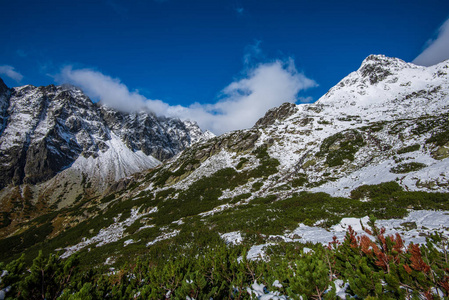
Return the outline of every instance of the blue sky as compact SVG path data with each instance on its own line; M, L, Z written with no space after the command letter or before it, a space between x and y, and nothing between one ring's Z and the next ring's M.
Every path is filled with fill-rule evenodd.
M434 0L422 1L326 1L278 0L147 0L49 1L1 0L0 19L0 75L8 86L16 86L25 84L44 85L67 82L80 86L92 98L125 110L136 109L146 105L158 113L194 119L203 127L218 133L251 126L267 109L286 101L295 102L315 101L342 78L359 67L363 59L370 54L385 54L411 62L427 49L436 48L417 59L420 64L430 64L449 56L448 34L449 1Z

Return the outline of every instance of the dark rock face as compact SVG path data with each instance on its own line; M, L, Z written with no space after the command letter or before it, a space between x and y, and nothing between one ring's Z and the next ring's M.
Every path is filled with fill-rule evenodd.
M7 118L7 109L9 105L9 100L10 92L9 88L5 85L2 79L0 77L0 136L6 126Z
M108 151L109 146L105 143L114 136L118 137L133 151L141 151L162 161L171 157L202 137L203 133L195 123L185 122L175 119L158 117L150 112L143 112L128 114L95 104L80 90L72 86L59 86L35 87L31 85L10 89L0 80L0 189L9 184L17 185L24 183L34 184L48 180L61 171L70 167L79 156L90 157L97 157L99 153Z
M280 106L272 109L267 112L264 117L263 117L256 122L255 127L267 126L270 125L274 124L277 120L281 121L286 119L290 116L297 112L298 110L295 104L291 103L285 103Z
M383 80L387 77L392 74L389 68L392 63L389 59L380 56L374 55L369 55L365 60L362 66L359 71L361 72L362 76L368 78L371 85L375 84Z
M51 85L46 87L37 87L29 86L13 89L9 97L9 106L7 110L7 117L8 121L0 138L1 143L0 148L0 188L10 183L16 184L27 183L34 184L49 179L57 173L68 166L85 150L93 152L97 147L93 147L91 139L85 140L76 137L80 132L89 130L88 124L95 125L95 131L105 130L101 120L95 115L95 107L89 99L78 90L66 90L62 88ZM73 130L64 123L72 118L77 118L81 119L78 130ZM93 111L85 115L87 110Z
M135 151L140 150L146 154L154 157L161 161L171 158L197 140L202 133L199 129L196 123L182 121L178 119L159 117L151 112L122 113L105 107L101 107L100 112L102 117L109 128L122 139L129 148Z
M2 95L6 93L9 89L0 77L0 95Z

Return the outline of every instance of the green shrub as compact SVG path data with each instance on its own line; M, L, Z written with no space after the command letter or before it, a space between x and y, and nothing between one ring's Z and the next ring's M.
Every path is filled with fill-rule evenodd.
M424 164L417 162L408 162L410 163L405 163L399 164L396 166L390 169L390 172L397 174L402 174L420 170L428 166Z
M320 150L317 154L318 157L326 156L326 160L325 163L332 167L342 165L346 159L350 161L354 161L354 154L362 147L366 144L361 134L356 130L350 130L338 133L325 139L320 146Z
M255 198L249 202L252 204L266 204L274 202L277 198L275 195L271 195L266 197Z
M245 164L249 161L249 159L245 157L241 157L239 162L237 166L236 167L237 171L238 170L242 169Z
M397 149L397 154L401 154L417 151L420 149L420 145L419 144L415 144L413 145L412 145L402 148L398 150Z
M449 141L449 128L446 128L442 130L433 134L432 135L431 137L426 140L426 143L429 144L431 143L436 145L437 146L442 146L446 145Z
M431 295L437 287L441 296L446 299L449 295L449 271L446 254L443 250L447 247L446 237L437 233L429 237L424 245L405 245L400 235L386 236L383 231L375 226L375 219L371 218L365 235L357 235L350 227L343 242L335 240L327 246L295 243L282 243L266 248L267 260L247 261L247 246L225 245L215 230L209 230L197 216L189 219L181 228L181 233L171 241L162 241L146 249L145 253L133 256L128 253L129 249L138 249L138 245L130 244L121 267L111 272L104 266L95 269L91 264L86 270L79 267L80 260L75 254L63 261L54 255L37 254L31 263L27 263L23 256L6 265L0 262L0 270L7 270L0 282L0 289L10 286L6 296L10 299L150 299L162 299L168 297L175 299L193 298L198 299L250 299L248 292L254 283L263 284L267 290L288 296L293 299L336 299L335 278L349 285L346 290L346 298L423 299ZM321 205L338 200L322 193L314 194L303 193L296 198L283 203L283 207L299 207L301 200L315 200ZM112 247L91 249L97 261L104 262L105 255L115 255ZM254 240L264 237L256 232L243 233ZM268 203L272 210L283 201ZM306 254L303 247L308 247L313 250ZM246 209L259 209L255 206Z
M114 193L109 195L105 197L104 197L99 201L102 203L106 203L111 201L115 199L115 195Z
M33 226L20 234L5 238L0 240L0 261L6 261L15 255L20 254L28 248L46 239L46 238L53 230L52 222L48 222L40 226Z
M308 183L308 180L305 174L298 174L298 176L291 181L292 187L296 188L297 187L303 186Z
M255 192L259 190L260 190L260 189L264 184L263 182L259 181L258 181L252 184L252 191Z
M33 261L29 268L26 267L24 257L17 259L6 266L7 274L0 282L0 289L8 286L11 288L7 294L8 299L55 299L60 296L65 288L76 286L75 282L80 279L80 274L78 274L78 267L79 261L76 254L66 260L62 260L53 254L46 258L40 251L38 255Z
M351 191L350 196L353 199L360 199L367 198L372 199L380 197L384 197L386 198L390 197L394 193L403 190L401 186L396 182L391 180L391 182L387 182L374 185L362 185Z
M153 173L148 174L147 177L152 179L155 185L155 186L160 187L164 186L169 178L178 178L185 174L185 173L190 172L197 168L200 164L200 161L195 159L190 159L180 164L182 165L178 167L176 171L171 171L168 169L158 169L155 174Z

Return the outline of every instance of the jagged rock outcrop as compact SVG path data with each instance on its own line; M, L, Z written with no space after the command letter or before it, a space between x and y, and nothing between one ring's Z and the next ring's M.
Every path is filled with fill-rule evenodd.
M8 87L4 83L2 79L0 77L0 136L6 126L7 118L7 109L9 105L9 99L10 91Z
M297 112L298 110L296 105L292 103L284 103L280 106L269 110L265 115L265 116L260 119L256 122L255 127L266 126L274 124L277 121L281 121L287 118Z
M79 159L92 160L92 162L76 164L79 170L87 175L94 174L96 170L90 170L95 164L111 166L117 170L108 170L108 174L101 174L104 181L117 179L137 171L156 166L159 162L168 159L195 142L206 137L196 123L157 116L153 112L125 113L93 103L80 89L69 85L59 86L52 85L39 87L29 85L10 89L0 80L0 174L0 189L10 184L17 185L24 183L35 184L48 180L63 170L70 168ZM129 149L129 153L121 150L122 144ZM111 163L106 160L112 158L117 161ZM101 156L101 163L94 160ZM104 155L112 151L115 155ZM119 147L119 149L109 149L112 147Z
M150 155L161 161L165 160L172 157L187 147L203 138L204 134L195 122L157 116L151 112L143 112L123 113L101 105L100 112L102 117L105 121L105 124L120 137L127 146L134 151L140 150L147 155Z

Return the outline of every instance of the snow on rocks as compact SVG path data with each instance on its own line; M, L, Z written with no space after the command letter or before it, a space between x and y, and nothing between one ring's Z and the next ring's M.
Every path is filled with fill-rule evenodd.
M172 224L183 225L184 223L184 218L182 218L178 220L172 222Z
M98 153L98 157L89 156L87 159L83 156L79 156L73 164L71 168L82 171L87 174L92 178L96 178L100 184L118 180L134 173L153 168L160 164L160 162L152 156L147 156L141 151L133 151L124 144L118 137L111 133L111 139L105 142L108 147L108 151Z
M313 253L313 249L312 249L305 247L304 246L303 251L304 254Z
M180 230L176 230L166 233L162 234L164 235L159 236L152 241L148 242L146 245L147 247L153 245L158 242L164 240L172 238L179 234Z
M347 288L349 287L349 283L346 282L346 283L342 280L340 279L338 279L334 281L336 292L336 296L340 298L341 299L346 299L347 294L346 293Z
M123 246L125 247L129 245L130 244L136 243L137 242L132 239L129 239L125 241L124 242Z
M61 255L61 258L66 258L89 245L94 244L98 247L120 240L124 235L125 229L131 225L136 221L142 217L148 215L157 211L157 206L146 213L140 214L139 213L140 208L134 209L136 208L132 208L130 217L125 220L121 222L118 222L118 218L114 218L115 222L106 228L101 229L98 234L88 239L84 238L83 237L83 241L73 246L67 247L65 248L66 252Z
M11 290L11 286L9 286L5 288L0 290L0 300L4 300L6 297L6 293L7 293Z
M153 224L148 224L150 225L145 225L139 228L136 232L138 232L147 228L152 228L156 226Z
M449 213L442 211L419 210L415 211L410 211L409 215L401 219L376 220L376 224L379 228L384 227L386 230L385 235L392 235L398 232L401 234L405 244L413 243L418 244L422 244L426 242L426 236L432 232L439 232L445 235L449 235ZM326 245L333 240L334 235L340 241L344 240L346 233L346 229L350 226L359 234L365 234L362 228L361 223L366 226L369 219L367 216L363 218L343 218L341 222L333 226L328 230L318 227L313 227L302 224L287 236L298 236L302 238L298 239L293 239L293 241L319 243ZM407 225L412 223L412 227Z
M207 159L196 169L191 173L188 177L172 186L173 188L180 189L188 189L191 184L196 181L203 177L209 176L218 171L222 169L236 164L233 158L233 154L227 151L223 150Z
M6 293L7 293L11 290L11 286L8 286L0 290L0 300L4 300L6 297ZM3 270L1 275L0 276L0 285L2 282L2 278L8 275L8 271L7 270Z
M279 280L275 280L272 285L273 286L278 288L282 288L283 286L284 285L280 284Z
M239 243L240 245L243 240L243 239L240 232L238 231L234 231L236 232L232 232L221 234L220 233L220 237L226 242L226 244L238 245Z
M353 172L350 176L346 176L339 179L335 181L328 182L318 187L311 189L312 192L324 192L329 194L335 197L348 197L351 191L357 187L363 185L368 185L379 184L385 182L394 181L398 176L398 174L394 174L385 170L389 170L395 163L391 160L386 160L376 165L365 167Z
M400 184L404 186L410 191L422 191L445 192L449 192L449 159L438 161L431 158L426 155L416 153L413 162L419 162L428 165L425 168L405 174L395 174L390 171L395 164L393 160L388 159L378 164L367 166L353 172L350 176L346 176L334 181L329 182L310 190L314 192L325 192L335 197L348 197L351 191L361 185L373 185L396 180L398 178L400 178ZM431 183L433 186L429 191L428 187Z
M345 233L349 227L350 226L357 232L363 232L363 227L367 228L368 226L369 218L370 217L366 216L362 218L343 218L340 222L340 223L333 226L332 225L332 230L336 232L343 232Z
M447 61L430 67L422 67L407 63L395 58L390 58L383 56L369 56L362 64L358 71L353 72L343 79L315 103L325 105L325 110L329 111L334 114L343 112L349 115L357 115L373 121L389 118L416 117L425 114L433 114L438 112L447 102L440 99L436 93L430 93L434 88L448 90L448 80L446 72L440 72L443 76L434 76L447 66ZM377 74L367 71L371 65L383 70L383 74L375 78L368 78ZM420 91L430 91L421 96ZM406 97L414 92L416 97Z
M214 215L214 214L225 210L228 209L232 208L236 206L235 204L223 204L209 211L201 213L198 215L204 217Z
M108 257L105 262L104 264L107 265L111 265L115 263L115 258L113 257Z
M269 246L276 245L273 243L265 243L267 244L256 245L252 246L248 252L247 253L247 257L245 257L249 260L267 260L270 258L266 255L265 248Z
M256 279L256 281L251 285L252 286L247 288L247 291L250 296L254 295L257 299L266 300L272 299L273 300L284 300L289 299L285 296L279 294L281 293L278 291L271 292L267 290L264 284L258 284ZM282 285L280 285L278 280L276 280L275 283L276 283L282 287Z
M411 210L407 216L401 219L376 220L376 226L380 228L385 227L385 236L400 233L404 241L405 246L411 243L418 244L424 244L426 241L426 237L433 233L437 232L449 237L449 213L445 211L417 210ZM362 218L343 218L340 222L329 229L325 229L320 227L308 226L301 223L294 231L288 233L283 236L269 236L267 240L273 240L273 238L280 239L285 242L316 243L327 245L333 241L334 235L339 241L343 241L346 235L347 229L351 226L354 231L360 235L366 234L362 227L368 228L369 217L366 216ZM276 244L271 242L264 244L252 246L247 254L247 260L270 260L265 251L267 247ZM303 251L304 255L314 250L305 247Z

